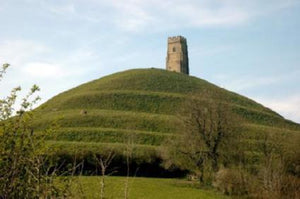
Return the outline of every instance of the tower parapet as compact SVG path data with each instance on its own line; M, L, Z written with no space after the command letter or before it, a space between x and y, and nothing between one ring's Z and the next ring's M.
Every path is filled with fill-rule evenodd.
M168 46L166 62L166 69L170 71L180 72L185 74L189 74L188 52L187 43L186 38L185 38L182 36L176 36L174 37L169 37L168 40Z
M182 36L172 36L174 37L169 37L168 39L168 43L177 42L186 42L186 38L185 38Z

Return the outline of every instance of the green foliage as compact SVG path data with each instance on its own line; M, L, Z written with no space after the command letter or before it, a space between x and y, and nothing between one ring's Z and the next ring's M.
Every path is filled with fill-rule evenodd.
M123 156L124 152L126 149L126 144L116 143L105 143L87 142L53 141L47 141L46 143L47 147L51 147L53 150L48 153L49 155L60 156L62 157L67 156L72 157L83 158L92 154L105 154L110 151L112 151L118 156ZM133 147L133 158L136 163L147 162L145 163L150 163L155 161L157 157L160 157L160 151L158 147L151 146L147 145L141 145L135 144Z
M228 151L228 144L232 144L236 122L234 115L230 113L228 108L226 106L212 102L207 102L205 103L195 96L191 96L187 103L182 108L182 132L169 141L169 146L167 149L168 153L166 157L167 162L177 165L184 169L187 169L199 178L201 183L205 183L207 184L211 183L213 171L214 172L218 171L219 166L222 162L223 157Z
M40 98L36 94L39 90L39 86L33 85L29 92L21 101L20 108L15 111L16 102L18 94L21 90L21 87L14 88L11 92L9 96L0 100L0 198L33 198L62 197L66 193L55 187L52 180L55 175L55 172L45 172L44 164L46 160L43 155L46 153L43 141L40 136L35 135L32 123L34 116L31 110L33 106ZM4 63L3 69L0 73L0 79L9 65Z
M240 196L248 194L251 186L251 180L249 174L248 174L244 172L239 168L231 169L227 169L221 168L216 174L215 180L214 181L214 185L218 190L227 195L236 195Z
M40 147L39 142L32 136L33 132L31 125L32 115L29 111L31 107L40 98L36 97L32 102L30 99L39 89L37 86L33 86L31 90L28 94L22 101L20 110L16 112L16 116L12 118L14 111L13 105L14 106L17 98L17 94L22 88L18 87L12 90L10 96L1 100L0 105L0 123L1 121L0 130L0 172L0 197L7 198L17 198L21 197L28 198L33 195L36 195L37 187L41 185L37 182L41 179L36 179L39 173L38 168L36 167L38 159L36 158L38 155L35 149L36 148ZM9 65L3 65L3 70L4 72Z
M0 82L2 80L3 76L4 75L6 71L9 66L9 64L5 63L5 65L4 63L0 69Z
M216 175L214 185L216 187L224 193L230 195L246 195L252 198L272 199L275 198L298 198L300 183L298 166L299 168L299 145L300 137L299 133L283 132L273 131L275 132L263 132L259 135L255 135L256 139L258 139L254 148L257 152L256 161L252 162L255 158L247 159L247 152L253 154L255 153L240 146L247 145L243 142L236 146L236 153L240 155L241 159L231 160L231 164L226 166L228 168L222 168Z

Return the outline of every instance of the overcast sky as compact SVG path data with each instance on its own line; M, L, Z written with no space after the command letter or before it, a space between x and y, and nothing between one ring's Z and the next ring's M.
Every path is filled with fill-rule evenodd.
M7 62L12 64L0 86L0 95L5 97L13 87L20 85L26 90L34 83L39 85L42 89L40 94L44 102L55 95L80 84L116 72L136 68L165 68L166 49L168 36L182 35L187 38L188 45L191 75L207 80L219 86L246 96L276 111L286 118L300 123L300 0L253 0L249 1L235 0L73 0L0 0L0 64Z

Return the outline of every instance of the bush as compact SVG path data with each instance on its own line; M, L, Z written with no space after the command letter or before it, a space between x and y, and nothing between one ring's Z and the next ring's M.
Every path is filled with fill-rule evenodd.
M244 195L248 193L250 184L249 182L250 178L248 174L240 169L223 169L225 168L221 169L216 173L215 180L213 184L214 188L215 187L222 192L227 195Z
M21 87L17 87L12 90L10 95L0 100L0 198L60 198L64 198L69 194L67 184L59 187L53 184L56 173L55 165L49 164L49 167L45 168L44 163L52 161L45 158L42 154L46 154L46 149L43 140L35 134L32 124L34 117L32 110L33 105L41 98L35 95L39 88L38 86L34 85L29 92L21 101L20 108L15 110L18 95L21 90ZM8 64L4 64L0 70L0 81L8 66ZM59 180L65 182L69 180L67 178ZM50 132L51 128L47 131Z
M273 180L270 181L266 183L265 176L261 176L261 175L257 176L256 182L258 182L257 186L253 187L250 194L252 198L263 199L287 199L300 198L300 179L294 176L290 175L282 175L279 179L277 174L273 174Z
M281 189L281 198L300 198L300 179L294 176L288 175L290 176L285 176L283 179Z

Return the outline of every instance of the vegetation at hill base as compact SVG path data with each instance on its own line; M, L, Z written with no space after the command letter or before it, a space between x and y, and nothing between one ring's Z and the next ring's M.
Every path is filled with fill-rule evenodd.
M58 165L47 155L51 148L47 147L42 136L36 134L32 123L35 119L32 110L33 106L41 99L37 94L40 88L36 85L33 85L27 95L22 99L19 108L17 103L21 89L21 87L17 87L11 90L10 94L2 99L0 99L0 199L15 198L56 198L67 197L69 193L68 185L70 184L70 178L66 176L58 178ZM4 74L9 66L9 64L4 64L1 71L0 68L0 82L2 79ZM48 128L44 133L49 133L55 129ZM71 172L65 172L65 174L71 174ZM56 182L60 182L59 186Z

